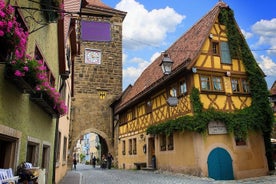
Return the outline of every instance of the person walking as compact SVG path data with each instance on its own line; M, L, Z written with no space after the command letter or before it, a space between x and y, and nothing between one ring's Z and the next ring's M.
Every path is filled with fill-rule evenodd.
M96 160L97 160L95 156L92 158L92 163L94 169L96 165Z
M111 169L113 157L110 152L109 154L108 152L107 161L107 168L110 169Z
M73 161L74 170L76 170L77 161L75 157L74 156Z

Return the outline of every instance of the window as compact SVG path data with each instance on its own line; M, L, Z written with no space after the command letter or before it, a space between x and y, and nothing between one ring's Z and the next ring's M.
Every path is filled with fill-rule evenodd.
M125 141L122 141L122 155L125 155L126 154L125 150L126 146Z
M250 91L249 84L247 80L245 79L236 78L232 78L231 80L231 84L233 93L249 93Z
M231 79L231 84L233 93L234 92L240 92L241 91L239 83L239 80L237 79Z
M242 79L242 82L243 92L248 93L250 92L249 85L248 81L244 79Z
M132 120L137 118L137 112L135 106L132 110Z
M47 79L51 86L54 87L55 85L55 79L50 69L44 59L39 49L38 48L37 46L35 49L35 59L43 61L43 65L45 66L46 70L45 70L47 74Z
M219 46L218 42L212 42L212 52L213 54L218 55L219 53L218 44Z
M236 146L242 146L246 145L246 140L242 138L235 137L235 142Z
M13 168L16 162L16 156L19 151L18 150L18 138L2 134L0 134L0 168ZM4 133L6 129L6 132L12 131L14 134L14 131L10 128L12 130L7 130L9 129L5 127L1 127L1 125L0 124L0 129L5 130L3 131Z
M209 76L203 75L205 76L200 76L200 78L201 90L206 91L217 91L221 92L225 89L223 89L223 84L222 77L218 76Z
M202 76L200 77L201 83L201 89L204 90L211 90L210 83L210 77L208 76Z
M39 148L39 144L35 142L28 141L27 147L26 162L32 163L33 166L38 166L38 160Z
M63 161L66 161L67 149L67 137L64 137L63 144Z
M180 87L179 85L180 89L180 95L182 95L186 93L187 92L187 88L186 81L182 80L181 82L180 80Z
M60 158L60 154L61 142L61 132L58 133L58 138L57 143L59 143L55 146L57 146L56 149L56 162L59 162Z
M168 136L164 134L162 135L160 135L160 151L173 150L174 148L174 143L173 134L171 134Z
M232 60L231 59L229 47L227 42L221 42L220 45L221 59L221 63L230 64L232 63Z
M166 135L162 134L161 136L160 134L160 151L166 151Z
M216 91L222 91L222 81L221 77L213 77L212 79L213 85L213 89Z
M132 155L132 139L129 139L129 155Z
M148 100L145 104L145 110L146 114L148 114L152 112L152 104L151 100Z
M177 97L177 91L175 87L172 87L169 92L169 95L172 97Z
M15 12L16 21L20 24L21 28L23 28L23 29L26 33L28 30L28 28L24 20L21 12L19 8L17 8L16 7Z
M168 150L173 150L174 148L174 143L173 134L170 134L168 137Z
M137 153L137 139L135 137L133 140L133 154L136 155Z

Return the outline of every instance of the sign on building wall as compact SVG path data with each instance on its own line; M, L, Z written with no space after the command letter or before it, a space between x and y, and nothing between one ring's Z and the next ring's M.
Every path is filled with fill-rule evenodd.
M225 124L221 122L219 122L213 121L214 122L210 122L208 125L208 130L209 134L227 134L227 130Z
M82 20L81 23L81 39L84 41L111 41L111 27L110 23L106 22L102 22L88 21Z
M105 99L107 92L105 91L99 91L98 93L99 95L100 100L101 99Z

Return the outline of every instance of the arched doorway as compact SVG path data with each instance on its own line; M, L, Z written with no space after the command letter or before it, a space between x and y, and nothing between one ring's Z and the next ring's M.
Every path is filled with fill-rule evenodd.
M207 160L208 165L208 169L209 177L210 177L216 180L230 180L234 179L233 172L232 159L230 155L225 149L221 148L218 147L218 148L213 149L210 153L208 157L208 162Z
M102 157L102 155L107 155L109 151L109 149L106 141L101 135L91 132L92 133L87 133L83 135L78 139L76 143L73 147L73 157L75 157L77 161L77 162L85 164L91 164L92 160L92 159L94 156L98 159L100 160Z

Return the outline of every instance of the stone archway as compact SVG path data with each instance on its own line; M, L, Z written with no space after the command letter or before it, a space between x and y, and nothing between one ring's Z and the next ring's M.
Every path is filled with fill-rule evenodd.
M102 7L105 11L97 11L96 15L93 8L85 9L86 13L85 16L80 16L76 24L76 35L78 35L78 56L75 57L72 66L72 86L73 90L72 94L71 117L69 149L72 153L73 146L82 134L83 135L88 132L94 132L100 135L106 142L107 146L111 153L116 153L114 146L114 135L113 112L111 106L114 102L122 93L122 24L126 13L118 10ZM87 38L84 34L91 26L97 26L98 29L107 31L109 36L110 36L108 41ZM98 59L92 61L93 57Z
M72 140L72 145L70 149L70 153L72 153L73 152L74 144L75 146L80 137L88 133L93 133L97 134L103 138L105 140L109 151L113 153L114 151L114 147L112 143L112 141L110 141L108 136L106 135L107 134L94 128L90 128L88 129L87 129L79 133L80 134L76 136L74 140Z

